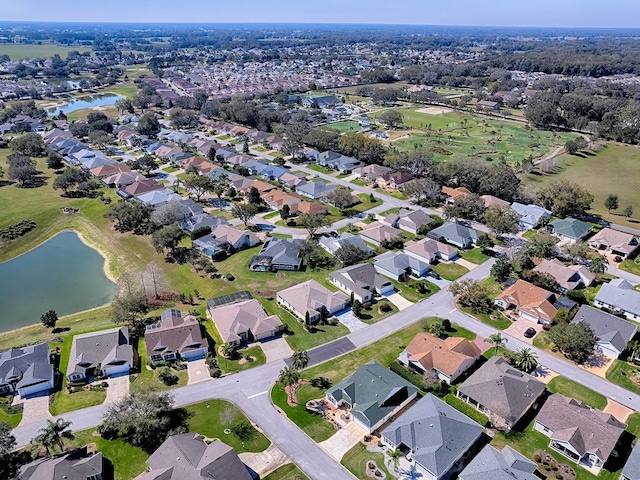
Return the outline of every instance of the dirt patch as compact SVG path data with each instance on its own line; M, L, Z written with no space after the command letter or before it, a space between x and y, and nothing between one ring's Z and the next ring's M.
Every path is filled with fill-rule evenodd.
M243 357L237 362L241 365L255 361L255 357L249 356L245 356L247 357Z
M432 107L428 107L417 109L416 111L420 113L428 114L433 115L440 115L452 112L453 110L449 108L445 107L441 107L431 106Z
M306 381L301 379L295 385L285 387L285 393L287 393L287 402L289 406L294 407L298 405L297 400L297 396L296 392L299 387L307 383Z

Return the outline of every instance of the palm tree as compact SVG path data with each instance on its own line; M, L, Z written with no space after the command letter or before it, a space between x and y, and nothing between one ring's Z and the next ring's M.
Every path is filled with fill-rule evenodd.
M640 353L640 342L636 340L632 340L627 343L626 348L629 353L631 361L633 362L637 358L639 353Z
M221 347L221 351L222 355L226 358L232 358L234 355L236 351L236 345L230 342L225 342Z
M300 371L300 370L304 370L307 366L309 362L309 356L307 350L296 350L291 357L292 366L296 369Z
M397 448L393 450L388 452L388 454L392 461L394 466L394 471L398 471L399 462L400 460L404 455L401 450Z
M300 379L300 375L299 371L292 366L287 366L280 371L277 381L284 387L291 387L297 383ZM289 393L289 400L293 403L295 399L294 396L294 389L290 388Z
M608 259L604 256L598 255L592 259L589 268L590 271L598 275L605 273L607 267L609 263Z
M60 418L54 421L47 420L47 425L43 428L39 430L39 434L32 440L33 444L44 446L48 456L53 446L58 446L61 452L64 451L64 439L68 439L71 440L75 438L70 429L71 422Z
M508 341L508 339L503 337L500 333L494 333L487 338L486 341L491 344L494 345L494 355L497 355L499 348L505 346Z
M529 348L522 348L514 352L514 360L517 368L522 370L527 373L532 372L538 366L537 355Z

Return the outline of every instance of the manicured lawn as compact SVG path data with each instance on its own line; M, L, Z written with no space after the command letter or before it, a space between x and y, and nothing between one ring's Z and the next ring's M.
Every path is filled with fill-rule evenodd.
M438 286L426 280L422 280L418 281L411 279L407 282L394 282L394 284L404 298L411 302L415 303L425 298L429 297L440 290ZM425 284L429 290L425 293L419 293L415 286L420 283Z
M269 151L270 150L261 146L255 146L251 148L256 151L261 153L265 153Z
M342 173L337 175L337 178L341 179L351 176L351 173Z
M375 461L379 469L383 471L386 476L385 478L395 478L392 477L384 464L384 454L379 452L369 452L364 444L359 443L347 452L342 459L341 464L346 467L349 471L359 479L363 480L367 480L370 478L366 472L368 461Z
M369 184L370 183L365 180L358 178L354 179L349 182L359 186L365 187L369 185Z
M173 166L170 166L162 168L162 170L168 173L172 173L178 170L178 168Z
M460 255L462 258L472 263L479 265L486 261L490 258L488 255L484 254L481 248L476 248L461 252Z
M14 398L10 396L6 396L4 397L0 397L0 422L6 422L10 424L13 428L17 427L20 422L22 418L22 407L18 406L12 407L9 402Z
M285 336L286 341L293 350L307 350L314 347L347 335L349 331L346 326L339 324L335 326L329 325L320 325L310 332L305 328L304 323L297 319L290 313L278 306L276 301L262 298L260 301L267 312L272 315L278 315L282 322L286 324L289 329L289 334Z
M66 46L44 42L40 45L36 44L3 44L2 49L2 54L8 55L12 61L23 59L27 59L46 58L51 57L57 54L64 60L70 51L77 51L81 53L88 52L92 52L91 47L73 46Z
M398 207L394 207L396 208L392 208L381 213L380 216L385 217L392 214L396 214L400 212L400 208Z
M469 270L462 266L455 263L439 263L434 264L430 267L439 274L444 280L454 281L469 272Z
M266 220L269 219L276 217L280 215L280 212L276 210L276 211L271 212L262 216L262 218Z
M490 313L480 313L474 312L469 308L458 305L458 308L465 313L488 325L499 330L503 330L507 328L511 325L512 321L504 316L500 311L496 310Z
M290 463L282 466L266 476L263 480L309 480L308 477L294 464Z
M625 361L619 360L615 360L606 373L606 378L611 382L635 393L640 395L640 385L630 379L640 372L639 368Z
M361 193L356 195L362 202L356 205L351 208L359 212L364 212L370 209L379 205L381 201L375 198L376 201L372 202L368 194Z
M173 388L186 385L188 380L188 373L186 369L182 370L171 369L171 372L178 377L178 381L175 385L168 387L159 380L158 376L162 368L151 369L146 365L149 360L144 339L140 339L137 346L137 349L140 356L140 373L131 376L132 381L130 387L131 393L153 390L163 390L169 388Z
M266 363L266 357L262 349L258 344L245 349L239 350L242 359L231 361L223 358L219 358L219 363L224 365L225 371L234 372L245 370L257 366L262 365ZM247 360L251 357L251 361Z
M620 269L636 275L640 275L640 263L637 262L640 261L640 255L633 260L631 259L627 259L620 263L618 266Z
M216 138L220 140L221 140L225 141L230 139L231 137L228 135L224 134L214 137Z
M342 133L351 132L359 132L361 127L358 122L354 121L344 121L342 122L330 123L325 125L325 128L336 130Z
M562 376L557 376L552 379L547 386L548 390L554 393L558 393L568 397L571 397L583 402L593 408L602 410L606 407L607 401L606 397L574 381Z
M627 424L627 430L633 435L637 437L640 436L640 413L633 413L628 417L626 422Z
M326 174L332 174L336 173L335 171L327 168L321 165L314 164L312 165L308 165L308 168L315 171Z
M272 233L271 236L276 238L280 238L287 239L293 238L293 236L289 234L276 233Z
M391 303L388 299L382 298L372 305L370 309L363 308L362 313L360 320L368 324L372 324L398 312L397 307ZM380 309L381 305L385 305L385 304L389 306L390 310L387 312L381 312Z
M488 417L477 410L470 405L456 397L453 392L448 394L443 398L447 403L472 419L481 425L484 426L488 425L489 423Z

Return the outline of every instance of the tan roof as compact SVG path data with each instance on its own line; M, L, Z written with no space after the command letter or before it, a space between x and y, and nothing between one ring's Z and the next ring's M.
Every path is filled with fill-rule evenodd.
M228 243L233 245L245 235L248 235L249 239L249 243L252 245L258 243L259 239L255 234L247 230L240 230L230 226L221 224L213 228L211 234L217 239L221 241L227 241Z
M593 278L593 274L584 267L575 265L570 267L565 265L557 259L547 260L545 259L538 265L534 269L536 272L549 274L551 276L557 281L560 286L568 290L571 290L577 287L582 281L579 271L588 278Z
M329 311L338 306L344 304L348 301L348 297L342 292L332 292L313 279L278 292L277 295L289 304L298 312L303 315L308 311L312 316L319 312L320 308L324 306Z
M514 305L521 311L542 319L551 320L555 317L557 310L548 299L553 296L553 293L532 284L523 280L517 280L515 283L506 289L499 295L495 298L502 300L509 305Z
M241 189L241 191L248 191L252 188L254 187L261 193L272 191L278 188L273 185L263 181L259 180L255 180L251 185L246 186Z
M506 201L492 195L482 195L481 197L485 203L485 207L488 208L489 206L496 205L502 207L506 207L510 205L510 203Z
M454 247L448 245L429 238L426 238L421 240L409 242L405 245L405 251L408 251L427 259L434 259L439 253L443 253L448 256L456 255L457 251Z
M374 240L380 242L387 240L393 240L402 237L402 231L393 227L384 224L376 221L370 224L364 229L360 232L360 236Z
M131 168L127 165L123 164L107 164L91 169L90 172L93 176L100 178L109 176L125 172L130 172Z
M472 194L467 188L463 187L458 187L454 188L445 186L442 187L442 192L446 195L454 200L459 197L463 197Z
M604 245L608 248L616 250L628 254L633 252L638 246L638 239L632 235L608 228L604 228L589 240L589 244L597 248L600 245Z
M260 303L254 299L245 301L228 305L221 306L210 311L217 328L224 342L235 342L240 340L240 334L246 332L250 331L256 336L278 329L283 325L278 316L267 314Z
M410 355L409 359L420 363L426 370L435 369L447 375L452 375L459 369L463 362L471 358L477 358L481 353L480 349L472 342L460 337L450 337L444 340L427 333L418 333L405 349Z

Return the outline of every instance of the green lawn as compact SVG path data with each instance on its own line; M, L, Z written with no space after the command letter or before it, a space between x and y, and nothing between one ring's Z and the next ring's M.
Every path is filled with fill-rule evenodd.
M495 310L490 313L483 313L474 312L468 307L463 307L458 304L458 308L465 313L488 325L499 330L503 330L507 328L511 325L512 321L504 316L501 311Z
M172 173L178 170L178 168L173 166L167 166L169 167L164 167L162 170L168 173Z
M359 186L365 187L369 185L369 184L370 183L365 180L358 178L354 179L349 182Z
M406 282L394 282L395 287L399 290L402 296L409 301L415 303L425 298L429 297L440 290L438 286L426 280L422 280L418 281L411 279ZM425 293L419 293L416 288L417 283L425 284L429 290Z
M308 477L294 464L290 463L282 466L278 468L274 471L266 476L263 480L309 480Z
M266 363L266 357L262 349L258 344L253 346L239 351L241 358L233 361L222 358L219 359L219 363L223 365L226 372L236 372L248 369L257 366L262 365Z
M469 270L462 266L455 263L444 263L438 262L430 267L441 276L444 280L454 281L469 272Z
M398 207L394 207L396 208L392 208L381 213L380 216L385 217L392 214L397 214L400 212L400 208Z
M276 211L271 212L262 216L262 218L266 220L271 219L280 215L280 212L276 210Z
M22 406L11 406L10 402L14 398L10 396L5 396L0 398L0 422L6 422L10 424L13 428L17 427L20 422L22 418Z
M70 51L77 51L81 53L92 51L91 47L77 46L66 46L45 42L40 42L43 44L3 44L0 48L0 52L9 56L12 61L23 59L49 58L57 54L64 60Z
M153 390L163 390L169 388L173 388L186 385L188 380L188 373L186 369L182 370L171 369L171 372L178 377L178 383L170 387L165 386L158 378L161 369L157 368L153 370L146 366L149 359L146 349L146 344L142 338L138 343L137 348L140 358L140 372L131 376L132 381L130 387L131 392L137 392Z
M460 255L462 258L474 264L479 265L485 262L490 258L488 255L484 254L481 248L473 248L473 249L461 252Z
M583 402L593 408L602 410L606 407L607 403L606 397L574 381L562 376L556 376L547 385L548 390L554 393L558 393L568 397L571 397Z
M635 412L628 417L626 422L627 424L627 430L633 435L637 437L640 436L640 413Z
M635 393L640 395L640 385L632 380L633 377L640 372L639 368L625 361L619 360L615 360L606 373L606 378L611 382Z
M375 461L377 465L378 469L382 470L386 476L385 478L393 478L384 464L384 454L379 452L369 452L364 444L359 443L348 451L341 460L341 464L347 468L351 473L361 480L367 480L372 477L367 476L366 470L368 461Z
M258 152L265 153L269 151L270 150L261 146L255 146L251 148Z
M327 168L321 165L315 164L311 165L308 165L308 168L317 172L331 175L337 172L335 171Z
M620 263L618 266L620 269L636 275L640 275L640 263L638 263L640 260L640 256L638 256L634 259L627 259Z
M488 417L480 412L464 401L457 398L453 392L446 394L444 399L447 403L472 419L478 423L483 426L487 426L489 423Z
M341 121L343 122L338 122L326 124L325 128L336 130L342 133L353 132L359 132L361 127L358 122L354 121Z

